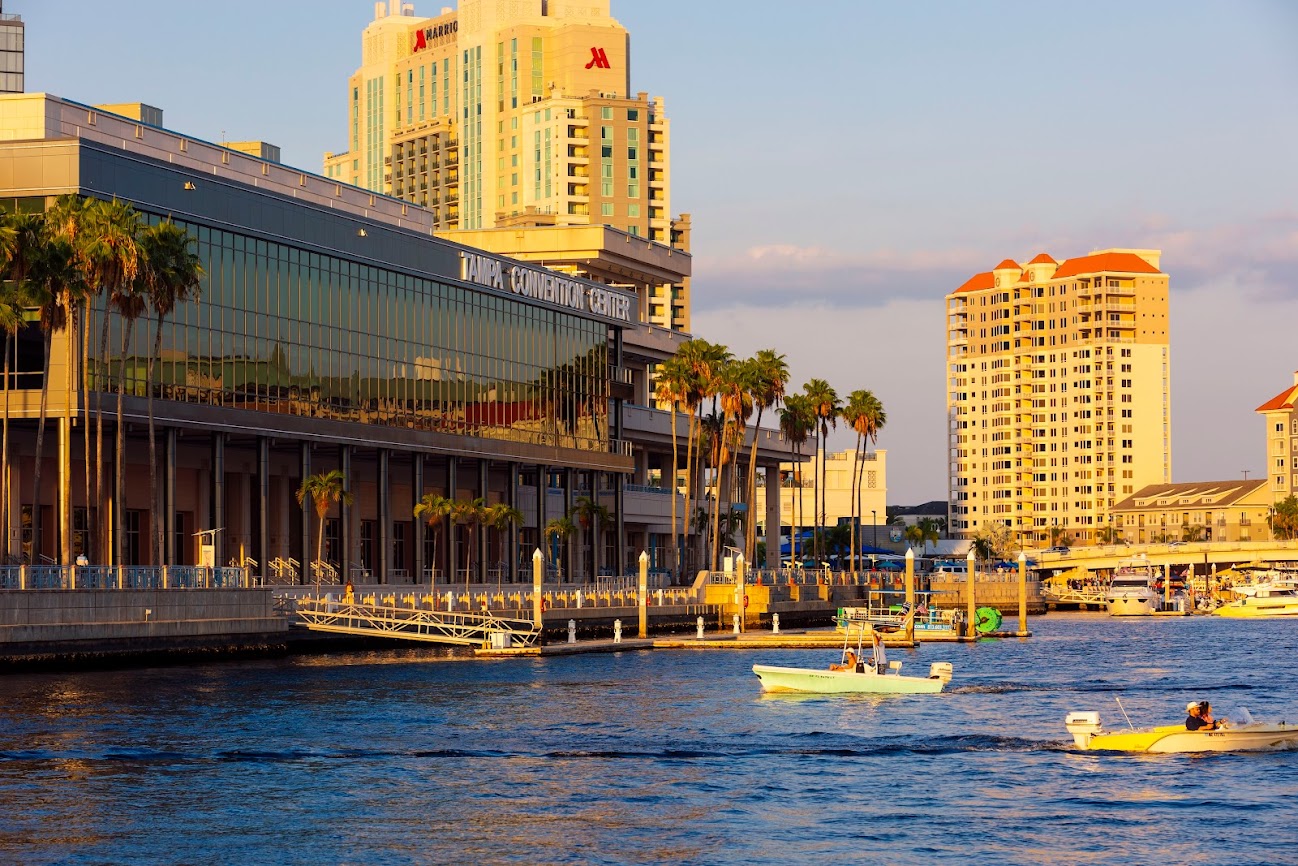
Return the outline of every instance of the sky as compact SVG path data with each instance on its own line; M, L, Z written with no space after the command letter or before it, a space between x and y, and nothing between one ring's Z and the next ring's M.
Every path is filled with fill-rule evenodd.
M877 445L888 450L888 502L904 505L945 498L944 295L1007 257L1022 262L1043 251L1060 260L1108 247L1161 249L1171 284L1173 481L1259 478L1265 471L1265 431L1253 409L1292 383L1298 356L1298 5L1281 0L1045 3L822 0L797 4L750 0L612 0L613 15L631 32L631 88L664 98L672 136L672 211L693 215L693 332L745 356L765 347L786 354L797 389L810 377L826 378L841 394L866 387L882 400L889 418ZM27 88L87 103L142 101L164 109L166 127L209 140L265 139L282 147L284 162L319 173L323 152L346 149L346 80L360 63L360 33L373 16L373 0L129 0L7 0L3 8L27 22ZM454 2L415 2L415 13L431 15ZM844 431L830 445L851 446Z

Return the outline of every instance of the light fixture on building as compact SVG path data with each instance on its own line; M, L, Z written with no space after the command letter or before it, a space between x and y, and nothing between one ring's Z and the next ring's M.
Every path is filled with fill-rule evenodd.
M183 186L183 190L190 191L196 190L196 184L191 181L186 181Z
M360 237L367 237L367 232L365 228L359 228L357 231L357 235Z

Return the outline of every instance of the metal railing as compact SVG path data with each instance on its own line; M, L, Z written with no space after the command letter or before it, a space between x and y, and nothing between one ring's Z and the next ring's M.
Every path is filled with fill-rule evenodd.
M245 568L177 565L163 567L134 565L114 566L0 565L0 590L152 590L214 588L245 588L253 585L251 573Z

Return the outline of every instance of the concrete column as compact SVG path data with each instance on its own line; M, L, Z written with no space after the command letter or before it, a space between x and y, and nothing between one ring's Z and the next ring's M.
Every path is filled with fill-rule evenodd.
M225 505L225 434L217 432L212 434L211 451L211 480L210 489L211 497L210 526L198 528L203 529L224 530L226 518ZM219 568L225 561L223 541L226 531L213 532L214 564Z
M966 600L967 604L966 636L972 638L976 636L975 599L975 585L977 560L974 552L971 547L967 557L967 570L966 574L967 586Z
M71 566L73 561L72 548L71 499L73 487L71 472L71 419L65 415L58 420L58 466L59 488L57 492L57 505L59 514L60 564Z
M378 467L377 498L378 548L375 566L377 570L377 583L388 583L388 568L391 557L391 513L389 463L389 450L380 448L377 453Z
M643 639L647 637L647 623L648 575L649 556L647 551L642 551L639 557L638 598L639 618L639 629L638 636Z
M350 576L350 564L353 560L353 518L352 507L345 502L339 502L340 528L339 579L344 585ZM343 474L344 490L353 491L352 474L352 446L340 445L338 451L339 468Z
M1019 631L1020 635L1027 635L1027 611L1026 570L1026 555L1022 551L1017 559L1018 567L1018 607Z
M487 552L487 526L477 526L475 545L476 549L474 557L476 561L476 578L479 583L486 584ZM482 499L484 503L489 503L488 495L489 491L489 464L485 458L479 458L478 463L477 496Z
M544 465L536 465L537 479L537 507L536 512L538 536L538 544L543 547L546 545L544 533L545 526L548 522L547 508L548 504L548 467Z
M255 558L258 563L258 570L261 575L270 574L269 561L271 557L269 512L270 508L270 443L267 437L258 437L257 442L257 546Z
M446 573L448 581L453 584L458 580L458 554L456 542L456 529L454 521L448 519L444 522L447 530L444 534L446 539ZM458 459L453 456L449 456L447 466L447 498L454 500L458 498Z
M542 597L544 570L544 556L538 547L533 553L533 621L539 629L543 621L542 602Z
M178 436L176 428L168 426L165 430L164 447L163 496L164 530L164 564L169 565L175 564L177 560L176 539L176 476L178 445Z
M413 519L413 554L412 558L413 568L413 583L418 584L422 582L425 565L424 560L425 529L426 523L421 519ZM423 495L424 479L424 456L419 453L412 453L411 488L411 509L420 504Z
M563 488L563 511L565 517L572 513L572 495L574 472L571 468L566 468L562 470ZM572 544L573 539L569 539L564 554L566 561L564 571L571 583L575 577L574 565L575 561L574 548L579 545Z
M914 622L916 606L915 595L914 554L913 548L908 547L905 557L905 601L909 614L907 618L906 639L908 643L914 644Z
M626 563L626 532L624 515L625 511L625 492L624 487L627 477L621 473L616 473L613 477L615 489L615 533L615 551L616 559L615 576L620 576Z
M765 516L766 538L766 568L778 569L780 562L781 499L782 495L780 476L778 464L766 467L766 512Z
M300 581L304 584L312 582L311 564L315 551L311 543L312 537L312 520L315 512L310 501L307 497L300 506L302 513L302 557L299 574ZM301 442L300 467L301 479L303 483L312 473L311 446L309 442ZM291 493L296 496L297 490Z
M518 548L519 528L517 523L511 522L506 533L506 545L507 578L511 584L518 582ZM520 466L516 463L508 463L509 480L506 487L507 503L511 508L518 508L518 481Z

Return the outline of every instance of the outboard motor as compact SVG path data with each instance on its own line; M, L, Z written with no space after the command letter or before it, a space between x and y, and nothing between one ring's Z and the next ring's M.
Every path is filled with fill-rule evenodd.
M1076 711L1068 714L1065 721L1065 728L1073 735L1075 743L1078 748L1087 748L1090 737L1102 731L1099 713L1094 711L1084 712Z
M932 662L930 668L928 678L941 680L944 685L951 681L953 671L952 664L948 662Z

